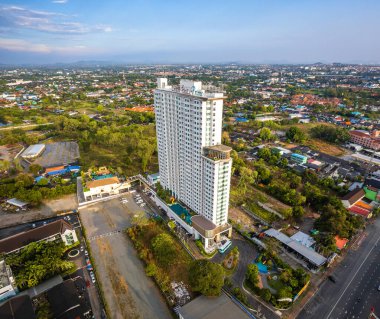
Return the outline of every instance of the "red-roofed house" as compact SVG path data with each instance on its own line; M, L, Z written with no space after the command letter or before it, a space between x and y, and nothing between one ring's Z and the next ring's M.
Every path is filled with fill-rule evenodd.
M337 249L342 250L347 244L349 240L345 238L340 238L337 234L335 237L335 244L337 248Z

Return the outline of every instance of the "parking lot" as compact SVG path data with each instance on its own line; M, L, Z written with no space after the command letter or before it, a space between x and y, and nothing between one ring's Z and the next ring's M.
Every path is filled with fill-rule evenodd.
M125 194L123 197L95 204L86 208L80 209L80 217L86 232L87 239L89 240L98 282L100 282L110 313L110 318L171 318L171 314L162 296L152 280L146 276L143 263L139 259L133 246L124 233L125 228L129 227L131 218L137 213L143 211L150 213L149 208L137 205L131 194ZM121 198L125 198L124 203Z

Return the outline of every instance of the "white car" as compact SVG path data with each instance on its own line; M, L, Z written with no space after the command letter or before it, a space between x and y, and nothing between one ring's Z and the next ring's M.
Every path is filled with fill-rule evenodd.
M93 284L94 283L96 282L95 276L93 272L93 271L90 272L90 276Z

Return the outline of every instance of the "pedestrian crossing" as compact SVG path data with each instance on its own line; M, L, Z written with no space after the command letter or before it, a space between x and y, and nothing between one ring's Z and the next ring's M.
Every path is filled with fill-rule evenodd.
M91 241L95 240L99 238L109 237L117 234L123 232L120 230L114 230L116 231L109 232L102 234L90 237L88 240Z

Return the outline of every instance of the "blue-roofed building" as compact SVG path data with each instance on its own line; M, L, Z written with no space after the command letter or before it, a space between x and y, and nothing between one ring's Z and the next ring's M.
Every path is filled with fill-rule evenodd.
M35 182L37 183L41 180L45 178L43 176L39 176L35 178Z
M292 153L290 159L294 162L298 163L299 164L303 164L307 163L308 156L307 158L307 156L296 153Z

